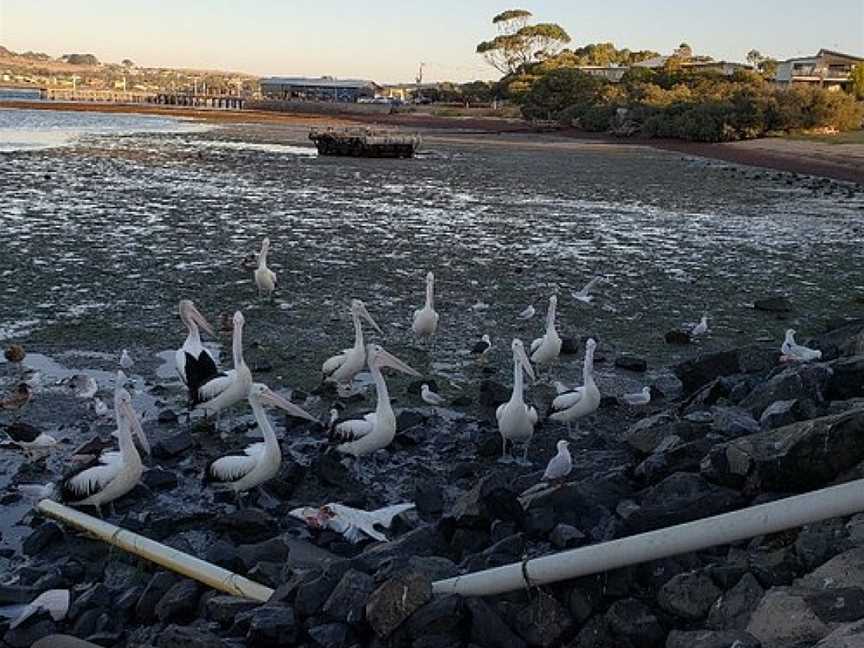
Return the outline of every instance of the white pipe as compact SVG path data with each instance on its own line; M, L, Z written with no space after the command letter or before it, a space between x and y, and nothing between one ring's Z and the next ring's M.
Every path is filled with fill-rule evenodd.
M51 500L43 499L36 506L38 511L88 533L115 546L214 588L232 595L262 602L268 601L274 590L239 575L142 536L95 518Z
M434 582L434 593L454 593L466 596L487 596L570 579L730 543L749 538L777 532L827 519L850 515L864 510L864 479L847 483L749 508L616 540Z

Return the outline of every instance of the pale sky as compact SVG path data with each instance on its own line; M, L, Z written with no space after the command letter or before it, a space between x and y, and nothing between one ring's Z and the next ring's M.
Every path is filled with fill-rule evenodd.
M101 61L118 62L127 57L139 65L223 69L262 75L329 75L372 79L379 82L412 81L421 60L427 63L424 79L461 81L498 76L473 52L477 43L494 35L491 17L505 8L520 7L532 11L539 22L558 22L571 34L573 46L605 41L635 50L648 48L665 54L685 40L697 53L741 62L752 47L778 59L813 54L822 47L864 56L864 0L835 0L829 3L804 0L619 0L615 2L575 2L571 0L541 0L516 4L489 0L378 0L373 3L333 0L0 0L0 44L15 51L43 51L55 57L65 53L94 53Z

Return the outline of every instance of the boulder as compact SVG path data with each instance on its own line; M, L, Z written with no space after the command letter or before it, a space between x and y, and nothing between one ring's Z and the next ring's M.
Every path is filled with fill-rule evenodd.
M418 512L422 514L434 514L442 512L444 508L443 490L440 484L433 481L426 481L415 484L413 501Z
M750 346L714 353L706 354L694 359L686 361L674 367L675 374L681 379L685 394L692 394L705 385L722 376L729 376L741 373L751 373L766 371L775 366L780 355L778 350L755 346Z
M258 603L249 599L228 595L216 595L207 599L204 607L207 618L217 622L226 627L231 625L236 615L240 613L247 612L257 607Z
M667 332L664 336L665 341L669 344L678 345L688 345L691 341L691 336L689 332L678 329L674 329Z
M67 616L70 620L75 620L87 610L96 609L101 611L108 608L111 604L114 596L111 590L101 583L96 583L79 595L75 596L69 609Z
M671 409L639 420L625 432L624 439L629 446L638 452L649 454L655 451L666 438L674 436L683 441L688 442L703 437L709 428L710 419L702 420L697 418L680 419Z
M386 638L416 611L425 605L432 597L431 581L423 575L417 574L410 574L403 577L388 580L373 592L366 603L366 616L369 624L380 638Z
M152 453L154 458L161 459L169 459L184 453L188 451L194 444L194 440L190 432L185 428L157 441L153 446Z
M847 400L855 398L864 397L864 351L863 354L841 359L828 363L832 373L828 381L826 397L832 400Z
M740 406L750 410L755 417L760 417L769 406L778 400L808 400L818 403L823 403L832 371L828 366L821 364L796 364L781 371L766 381L761 383L740 402Z
M702 464L702 472L708 478L718 483L740 487L745 486L754 491L799 492L822 487L864 459L864 409L843 414L795 423L788 426L755 434L714 446Z
M836 556L799 580L798 584L816 589L831 588L864 588L864 547L855 547Z
M196 612L200 592L200 588L197 581L190 579L183 579L172 586L160 599L155 608L156 617L163 623L180 618L190 617Z
M759 422L755 420L748 410L740 407L735 407L715 406L710 409L713 417L711 427L713 431L728 439L732 439L756 433L762 430Z
M406 564L411 557L419 557L438 556L447 557L451 553L450 548L440 531L433 526L423 526L404 534L395 540L385 543L378 543L370 546L354 559L356 568L367 573L376 572L384 565L389 563Z
M62 541L64 536L62 528L56 523L52 521L46 521L41 524L32 531L22 542L22 552L28 556L35 556L51 545Z
M631 645L647 648L660 645L665 633L658 619L646 605L635 599L629 598L614 602L609 608L605 616L606 624L611 634L627 642Z
M504 471L494 471L480 479L474 487L463 495L456 501L447 517L452 519L456 526L487 529L493 519L512 520L520 523L523 515L522 509L511 486L511 477Z
M704 573L698 572L689 572L675 575L661 588L658 594L658 601L661 607L671 613L684 619L697 620L705 617L711 607L721 594L721 590L715 586L711 578Z
M549 535L549 539L554 548L561 550L573 548L587 541L587 536L577 528L571 525L559 523L552 530Z
M864 618L864 589L858 588L832 588L811 593L805 599L809 606L823 622L830 624L857 621Z
M758 639L766 646L789 646L799 644L808 645L819 641L828 634L829 628L810 607L804 598L807 592L786 587L777 587L768 591L755 609L746 630Z
M551 595L542 593L537 596L526 606L519 611L515 619L515 630L529 645L544 648L548 648L557 644L558 640L571 629L573 623L566 609Z
M3 645L12 648L29 648L36 642L54 634L57 630L57 624L46 614L36 614L25 622L14 629L8 629L2 636Z
M744 630L748 625L753 611L764 595L764 591L758 580L751 573L745 573L734 587L720 596L714 603L709 611L707 625L710 628L718 630Z
M505 386L497 382L490 380L483 380L479 387L479 401L482 406L494 408L508 401L510 397L511 390Z
M334 620L352 624L362 623L364 609L367 601L375 586L374 580L371 576L350 568L342 577L323 606L323 613Z
M689 442L684 442L677 436L668 437L656 448L655 452L646 458L634 471L635 476L648 484L654 484L677 472L698 472L702 460L713 445L714 441L706 437Z
M293 610L289 607L264 605L243 615L249 615L249 628L246 635L247 645L251 647L271 648L290 647L295 645L298 631L298 627Z
M304 580L296 587L296 597L294 609L300 617L304 618L316 615L326 603L334 589L351 565L347 560L329 565L327 569L316 576L310 576L308 580Z
M466 610L461 596L453 594L436 597L415 611L407 620L404 625L409 635L415 639L429 635L446 635L457 632L465 617Z
M861 648L864 644L864 619L856 622L841 625L835 629L821 641L814 646L814 648Z
M761 643L752 634L739 630L717 631L708 630L686 631L674 630L668 635L665 648L761 648Z
M156 606L162 598L180 578L174 574L166 571L159 571L153 575L144 589L136 605L135 612L135 616L138 621L144 623L152 623L156 618Z
M156 645L160 648L231 648L230 644L206 628L191 626L183 626L171 624L159 633Z
M308 634L312 638L316 645L322 648L342 648L353 645L353 639L350 626L344 623L329 623L313 627L308 630Z
M470 620L470 633L471 641L481 648L527 648L527 644L508 627L494 609L481 598L466 598L465 604Z
M792 311L792 305L788 298L781 296L773 296L760 299L754 301L754 308L761 311L775 313L786 313Z
M763 430L768 430L786 426L803 419L804 417L799 415L800 405L800 401L795 399L776 401L767 407L762 413L760 417L760 425Z
M638 372L645 372L647 369L647 361L644 359L639 357L628 355L621 355L616 358L614 362L615 367L629 371Z

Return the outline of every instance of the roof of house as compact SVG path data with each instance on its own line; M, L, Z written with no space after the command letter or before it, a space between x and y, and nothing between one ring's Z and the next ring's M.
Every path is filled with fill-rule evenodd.
M300 77L269 77L260 79L261 84L290 86L295 87L346 89L355 89L372 87L376 85L373 81L357 79L338 79L331 77L320 77L316 78Z
M864 62L864 58L852 55L834 51L822 48L814 56L795 57L787 59L781 62L786 63L798 61L808 61L823 58L835 58L844 59L853 62Z

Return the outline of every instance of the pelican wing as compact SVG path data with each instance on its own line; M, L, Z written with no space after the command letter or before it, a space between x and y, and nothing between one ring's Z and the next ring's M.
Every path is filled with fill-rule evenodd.
M85 466L78 472L63 480L62 485L62 496L65 501L78 501L86 499L102 489L120 474L123 466L123 462L112 457L107 458L108 463L101 463L101 458L95 461L100 463L91 467ZM110 455L115 453L105 453Z
M532 353L538 349L541 345L543 343L544 337L541 337L536 339L532 341L530 348L530 350Z
M322 366L322 374L328 376L332 374L342 366L346 359L347 351L343 351L343 352L328 359Z
M236 370L229 370L224 375L214 378L199 388L198 393L202 401L209 401L221 394L236 380Z
M560 394L552 401L552 409L556 411L561 411L569 409L577 404L584 396L584 387L580 387Z
M496 410L496 419L500 422L504 414L505 408L507 403L506 403L499 405L499 406Z
M215 460L207 467L207 473L206 477L213 481L220 482L231 482L236 481L242 478L254 469L258 462L260 456L254 451L250 453L250 449L255 446L250 446L243 455L228 455Z
M259 457L264 454L267 445L263 442L258 442L250 445L245 448L244 453L248 456L255 457Z
M357 417L339 419L334 423L331 434L331 440L336 441L341 443L355 441L371 433L374 428L376 420L376 414L373 412Z

